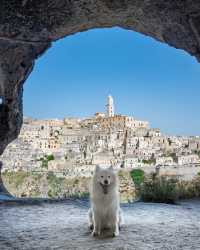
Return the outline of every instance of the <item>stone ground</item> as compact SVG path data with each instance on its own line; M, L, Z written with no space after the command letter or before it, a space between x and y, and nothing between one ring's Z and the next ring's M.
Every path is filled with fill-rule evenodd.
M155 204L138 202L128 205L122 206L126 223L121 230L119 237L114 238L108 237L94 238L91 236L87 226L87 219L88 201L70 200L65 202L55 203L40 203L33 205L23 205L2 203L0 206L0 250L14 249L18 250L45 249L101 250L111 249L122 250L155 250L159 249L166 250L174 250L178 249L183 250L196 250L200 249L200 201L189 201L183 202L179 205Z

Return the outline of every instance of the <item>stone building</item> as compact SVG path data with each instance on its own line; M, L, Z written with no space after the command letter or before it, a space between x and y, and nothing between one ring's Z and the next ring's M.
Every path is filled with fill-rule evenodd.
M129 169L137 168L139 164L138 158L132 155L127 155L124 157L123 166L124 168Z
M80 125L81 119L77 118L66 117L65 119L64 117L64 125L69 129L73 129L80 128Z
M156 165L174 165L174 161L172 157L157 157L156 160Z
M195 154L190 154L192 155L186 155L178 156L178 164L180 165L195 164L200 164L200 160L199 156Z
M198 151L200 152L200 137L193 137L189 139L189 141L188 145L189 149L193 150Z
M79 173L83 174L91 174L91 170L95 164L108 165L113 164L119 168L131 169L137 167L142 167L146 168L150 171L157 165L162 165L162 167L184 165L184 167L196 166L199 161L198 157L200 141L199 137L166 136L161 134L159 129L155 129L149 128L148 122L136 120L132 117L114 114L114 103L113 99L110 95L108 98L107 111L104 113L97 112L94 117L90 117L86 119L72 118L66 118L62 120L53 119L49 120L43 120L25 119L19 138L8 146L1 158L4 164L4 170L16 171L21 170L31 171L36 169L39 171L47 171L42 167L41 160L46 156L53 155L55 159L49 162L49 171L62 172L67 175L74 176ZM172 159L171 156L177 157Z
M147 128L149 127L149 123L146 121L142 121L136 120L132 117L121 115L116 115L108 117L98 119L98 122L101 128L104 129L114 129L118 130L131 129L143 128Z
M150 137L160 137L161 135L160 129L156 128L150 128L148 131L147 135Z
M144 121L138 120L130 116L121 115L117 114L114 113L114 102L113 97L109 95L108 98L108 102L106 105L106 114L99 112L95 113L94 117L83 119L80 123L81 127L89 128L93 129L114 130L121 130L130 129L134 130L139 129L148 129L150 124L146 121Z

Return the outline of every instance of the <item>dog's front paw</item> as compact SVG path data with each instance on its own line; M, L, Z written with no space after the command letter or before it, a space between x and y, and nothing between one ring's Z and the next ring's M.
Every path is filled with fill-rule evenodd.
M92 235L94 237L98 236L99 235L97 231L93 230Z
M117 231L113 232L113 237L119 236L119 230L115 230Z

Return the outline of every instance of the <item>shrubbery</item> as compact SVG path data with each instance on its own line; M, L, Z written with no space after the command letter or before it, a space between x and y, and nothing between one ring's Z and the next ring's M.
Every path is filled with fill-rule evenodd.
M177 180L173 179L169 179L165 177L160 177L152 176L151 178L145 179L145 180L141 186L140 191L140 196L142 201L149 202L154 202L169 203L173 204L177 201L178 197L178 191L177 184Z
M51 155L45 155L45 156L40 158L39 161L41 161L41 166L42 168L46 168L47 170L48 166L48 162L54 160L55 159L53 154L49 154Z
M148 176L145 176L143 170L139 169L135 169L130 172L133 181L136 187L137 196L143 201L148 202L154 202L169 203L174 204L179 199L187 199L200 197L200 177L199 175L191 181L185 181L167 177L163 176L158 176L154 173Z
M55 173L52 172L48 172L47 178L49 190L48 191L48 196L51 198L59 198L59 197L62 192L62 186L64 178L60 178L53 174Z
M191 181L182 181L178 182L177 186L178 188L179 198L182 199L199 198L200 198L200 177L199 175Z
M6 171L6 172L2 174L2 176L8 179L9 184L11 184L15 185L16 189L17 188L22 184L23 184L24 180L29 176L29 173L25 171L21 171L15 172Z
M49 155L46 155L46 159L49 161L50 161L55 159L53 154Z
M144 158L142 161L143 164L155 164L155 160L153 159L145 160Z
M133 169L130 173L132 179L136 187L139 188L139 187L144 180L144 171L141 169Z
M130 175L134 183L135 187L135 196L138 198L140 198L140 191L141 185L144 181L145 175L143 170L141 169L133 169L130 173Z

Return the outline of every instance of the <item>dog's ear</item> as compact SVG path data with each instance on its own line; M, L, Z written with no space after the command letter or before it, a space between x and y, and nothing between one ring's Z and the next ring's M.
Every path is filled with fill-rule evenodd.
M98 172L100 170L100 166L98 165L96 165L95 170L95 172Z

